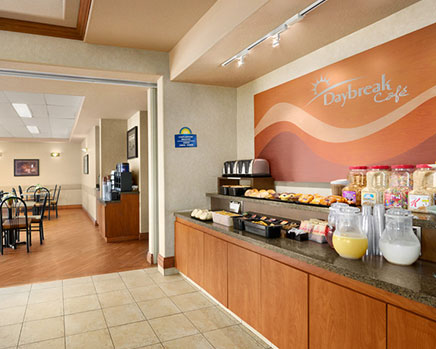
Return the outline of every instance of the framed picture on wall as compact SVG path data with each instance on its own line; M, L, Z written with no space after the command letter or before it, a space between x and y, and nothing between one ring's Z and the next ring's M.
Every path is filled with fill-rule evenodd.
M138 156L138 146L137 133L138 127L136 126L127 131L127 158L130 159L137 158Z
M89 174L89 154L88 154L83 157L83 173L85 174Z
M39 176L39 170L40 172L39 163L39 159L14 159L14 176Z

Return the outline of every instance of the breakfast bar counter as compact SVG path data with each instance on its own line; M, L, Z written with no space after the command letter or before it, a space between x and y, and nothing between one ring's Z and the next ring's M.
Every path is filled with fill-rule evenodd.
M269 239L211 222L200 221L190 217L190 212L177 212L175 226L175 257L177 269L204 289L222 304L280 348L329 348L344 347L381 348L432 347L436 341L436 264L419 260L413 265L406 267L390 264L381 257L365 257L361 260L350 260L342 258L326 244L320 244L310 241L301 242L284 238ZM364 342L356 345L356 337ZM420 324L410 328L411 322Z

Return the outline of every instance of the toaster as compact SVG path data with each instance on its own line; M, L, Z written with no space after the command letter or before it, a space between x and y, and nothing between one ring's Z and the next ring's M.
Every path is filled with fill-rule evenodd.
M228 161L224 162L223 171L223 176L226 177L232 176L245 177L256 177L270 176L270 172L269 165L268 161L264 159L249 159L251 160L246 160Z
M264 159L251 159L249 160L238 160L235 165L236 169L236 174L241 177L246 176L254 177L259 176L270 176L270 170L268 161Z
M236 165L237 161L226 161L225 163L224 161L223 171L222 173L224 177L232 176L236 175Z

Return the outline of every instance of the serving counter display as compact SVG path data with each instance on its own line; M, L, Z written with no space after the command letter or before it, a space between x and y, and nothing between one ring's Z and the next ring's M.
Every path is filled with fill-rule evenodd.
M136 192L120 192L120 200L114 201L106 201L99 199L97 207L97 221L102 235L107 242L116 242L139 239L139 192L135 191Z
M300 242L284 238L267 239L253 234L210 222L201 222L190 217L189 212L180 212L176 214L175 231L175 260L177 269L204 289L222 304L280 348L433 348L436 341L436 264L420 260L408 268L390 264L381 257L373 257L360 260L347 260L340 257L326 244L319 244L309 241Z

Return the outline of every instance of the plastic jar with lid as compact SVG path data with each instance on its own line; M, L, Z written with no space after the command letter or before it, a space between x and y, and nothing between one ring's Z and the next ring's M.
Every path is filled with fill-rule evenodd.
M385 191L384 195L384 199L385 207L390 208L399 208L408 209L408 195L409 191L413 188L413 179L412 177L415 166L413 165L396 165L391 167L391 171L389 179L389 188Z
M345 187L344 187L342 191L342 195L346 200L348 204L361 205L361 193L362 189L366 186L366 178L367 166L352 166L348 168L350 169L348 177L349 184Z
M367 173L367 185L362 191L362 205L367 204L373 206L376 204L382 204L384 200L384 193L388 186L389 182L390 166L372 166Z
M435 172L429 165L425 164L420 164L416 166L416 169L413 174L413 190L409 192L408 199L408 209L412 211L423 211L427 207L433 205L433 193L428 189L431 182L432 177Z

